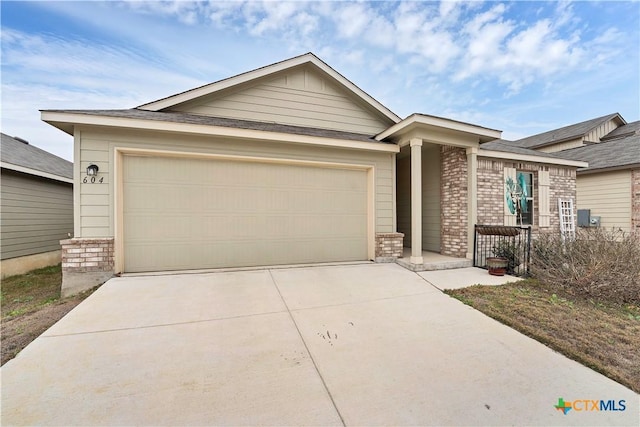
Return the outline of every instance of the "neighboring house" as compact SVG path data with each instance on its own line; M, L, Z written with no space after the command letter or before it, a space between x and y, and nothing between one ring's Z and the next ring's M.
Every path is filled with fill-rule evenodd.
M603 137L600 142L585 146L567 150L557 153L562 158L586 161L590 165L586 168L577 169L577 209L589 209L591 216L600 217L600 226L640 234L640 121L621 126Z
M512 146L550 152L561 158L588 162L588 166L577 170L577 190L576 199L577 209L589 209L592 217L600 217L600 227L619 229L625 232L640 233L640 121L628 123L617 113L607 115L507 143Z
M73 167L72 163L31 145L27 141L1 134L0 155L1 176L0 197L0 222L1 276L5 277L26 272L33 269L58 264L61 259L61 251L60 240L66 238L73 232Z
M43 110L41 119L74 136L75 164L75 237L63 243L63 293L70 294L120 273L365 260L391 261L402 255L402 246L411 247L410 263L418 269L423 263L422 249L460 258L472 257L475 223L516 224L516 219L504 199L505 179L527 175L532 212L527 220L537 229L558 229L556 198L575 197L575 170L588 164L505 144L485 145L500 138L501 131L429 115L412 114L404 120L310 53L133 108L121 110ZM89 175L91 165L98 168L97 175Z

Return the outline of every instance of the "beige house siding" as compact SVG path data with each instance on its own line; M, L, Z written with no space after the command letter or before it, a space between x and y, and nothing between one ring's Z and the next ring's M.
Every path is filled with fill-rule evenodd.
M422 244L423 250L440 252L441 238L441 203L440 199L441 173L440 146L431 144L425 144L422 149ZM404 247L411 247L411 201L410 156L398 159L397 170L397 200L398 232L405 234Z
M626 232L631 232L631 222L632 202L631 198L632 190L631 171L627 170L584 175L578 175L577 180L577 209L590 209L592 216L601 216L601 227L621 229Z
M171 110L211 116L240 119L337 130L366 134L377 134L393 123L382 118L380 114L344 90L339 90L318 72L308 67L297 67L248 86L212 94L171 108Z
M22 173L2 169L1 201L0 236L1 258L6 259L60 250L59 241L68 237L68 233L73 233L73 197L72 184L59 182Z
M337 149L265 142L184 135L146 131L104 130L97 128L77 129L79 148L79 159L76 163L80 174L80 184L75 187L79 202L76 207L80 211L79 220L80 237L89 238L114 237L114 194L115 186L113 161L116 148L124 148L154 150L200 154L212 154L307 161L342 163L372 166L375 182L374 202L375 201L375 233L393 233L394 214L393 197L394 178L392 173L394 154L347 149ZM86 167L92 163L98 164L100 170L98 178L102 178L102 183L83 183Z
M601 138L614 130L621 125L618 123L618 119L613 119L608 121L597 127L587 134L585 136L583 140L593 142L600 142L600 138Z
M535 150L547 153L551 153L566 150L568 149L580 147L584 145L582 137L577 139L566 141L556 144L538 148Z
M640 169L636 169L631 171L632 177L632 222L631 224L633 232L640 236Z

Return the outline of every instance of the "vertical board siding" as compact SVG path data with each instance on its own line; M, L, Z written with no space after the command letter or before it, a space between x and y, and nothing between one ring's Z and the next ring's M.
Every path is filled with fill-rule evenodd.
M595 128L584 137L585 141L596 142L600 142L600 138L601 138L616 129L619 125L612 119Z
M0 238L1 258L5 259L58 250L60 249L59 241L68 237L68 233L73 233L73 198L72 185L17 172L10 171L3 169L0 202L1 215L0 220Z
M573 148L581 147L585 145L582 138L578 138L573 140L567 141L552 145L539 148L535 149L538 151L549 153L557 152Z
M440 146L426 143L422 148L422 242L423 250L440 252L441 240L441 169ZM397 222L398 232L405 233L404 246L411 247L411 174L410 155L397 160Z
M109 132L91 128L82 130L80 157L81 165L96 163L100 168L99 176L105 178L104 184L80 184L80 209L81 235L76 237L114 237L114 179L114 166L112 162L115 148L130 148L208 154L234 155L269 159L269 158L341 163L366 165L374 167L375 187L375 232L380 233L396 232L393 228L393 188L395 180L392 174L392 163L395 159L395 154L389 153L289 144L282 144L259 141L251 141L169 134L154 132L113 131ZM108 152L107 160L95 162L93 156L97 150ZM81 169L81 178L86 175L85 170Z
M380 114L346 91L336 89L316 71L304 67L289 70L284 74L249 87L229 93L219 93L204 97L172 108L173 111L178 111L211 116L278 123L367 134L377 134L392 124L387 118L382 118Z
M626 232L631 231L632 192L631 187L631 171L627 170L577 176L577 209L591 209L591 216L601 216L601 227L621 229Z
M397 192L396 196L397 226L398 232L405 234L403 242L405 247L411 247L411 235L412 231L411 222L411 178L410 155L399 159L398 158L396 170L397 178L396 177Z
M441 240L441 199L440 195L441 177L441 165L440 150L439 146L425 144L422 149L422 214L422 246L424 250L440 252Z

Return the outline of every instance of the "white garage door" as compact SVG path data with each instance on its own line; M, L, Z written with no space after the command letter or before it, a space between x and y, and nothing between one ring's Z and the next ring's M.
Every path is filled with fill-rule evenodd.
M365 170L339 169L290 164L161 157L124 156L124 197L123 202L124 268L126 272L154 271L363 260L367 259L367 179Z

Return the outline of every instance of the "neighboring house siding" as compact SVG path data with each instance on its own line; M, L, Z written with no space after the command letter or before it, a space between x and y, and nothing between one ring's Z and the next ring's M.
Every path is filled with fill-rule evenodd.
M77 207L80 211L79 220L79 237L89 238L114 237L114 181L113 176L114 166L112 161L116 147L210 154L217 154L253 157L303 160L370 165L374 166L375 188L375 233L394 233L393 224L394 209L393 202L393 168L394 154L314 146L276 143L181 135L152 132L116 130L110 132L96 129L84 129L78 132L80 144L79 151L80 176L84 178L84 171L89 164L94 163L100 167L99 178L104 178L102 184L82 183L82 178L76 190L80 203Z
M18 172L3 169L2 173L0 234L1 258L6 259L53 251L60 250L60 240L68 238L68 233L73 233L73 197L72 184L63 183Z
M640 169L636 169L631 172L632 176L632 231L640 236Z
M618 119L613 119L608 121L597 127L590 132L585 135L584 140L594 142L599 142L602 137L608 134L620 126Z
M423 239L422 244L423 250L436 252L440 252L441 238L441 206L440 199L441 173L440 146L431 144L425 144L422 149L422 225ZM411 247L411 208L410 155L398 160L397 173L397 193L398 231L405 234L404 246Z
M542 147L536 150L541 152L550 153L557 152L565 150L584 146L583 139L579 138L573 140L567 141L552 145Z
M392 122L383 120L367 106L344 91L337 89L318 73L307 68L299 68L290 70L259 84L230 92L217 93L171 108L171 110L211 116L259 121L344 131L373 135L387 128Z
M583 175L577 175L577 209L590 209L592 216L601 216L601 227L621 229L626 232L631 231L632 191L631 171L626 170Z

